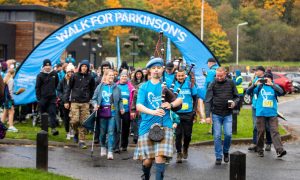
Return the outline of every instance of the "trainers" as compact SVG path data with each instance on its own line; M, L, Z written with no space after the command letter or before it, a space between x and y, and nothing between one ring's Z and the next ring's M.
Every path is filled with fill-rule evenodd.
M51 130L52 135L55 136L59 135L59 131L54 128Z
M188 157L188 149L184 149L183 152L183 157L182 155L183 159L187 159Z
M71 138L70 132L68 132L66 136L66 140L70 140Z
M224 153L224 162L227 163L229 162L229 154L228 153Z
M120 154L121 153L120 149L116 149L115 148L114 153L116 153Z
M178 155L177 156L176 163L182 163L182 153L180 152L176 154Z
M250 151L255 151L255 153L257 149L256 144L251 144L250 148L249 146L248 149Z
M125 147L121 147L121 151L127 151L127 148Z
M86 142L79 142L79 147L82 149L87 149L87 147L85 143Z
M221 165L222 161L222 159L216 159L215 165L216 164L217 165Z
M271 151L271 144L266 144L265 151Z
M109 160L113 160L114 159L113 156L113 152L108 152L107 159Z
M73 138L74 138L74 130L72 129L71 128L69 134L70 132L70 137Z
M100 150L100 156L102 157L107 155L107 154L106 150L107 151L106 147L101 147Z
M280 158L287 154L286 150L282 150L281 152L277 152L277 157Z
M74 137L74 139L73 139L75 143L78 143L79 142L78 135L79 134L75 134Z
M14 126L10 126L12 127L9 127L7 131L10 132L18 132L18 128L17 130Z
M264 157L264 151L259 151L258 154L259 157Z

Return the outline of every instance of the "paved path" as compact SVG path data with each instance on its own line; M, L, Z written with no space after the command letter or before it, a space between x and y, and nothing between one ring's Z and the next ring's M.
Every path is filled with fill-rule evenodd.
M94 159L91 158L89 150L83 150L76 148L61 148L53 147L49 149L49 171L56 173L61 174L79 179L86 179L90 180L97 179L104 179L129 180L140 179L141 171L141 167L140 162L132 160L133 149L119 155L115 155L115 160L111 161L99 157L99 148L96 149ZM285 146L289 154L280 160L275 157L275 152L272 148L272 152L266 153L264 158L257 157L255 153L248 153L246 145L239 145L233 146L231 152L238 150L247 153L247 179L259 179L286 180L299 179L300 175L300 146L299 142L288 142ZM186 179L221 180L229 179L229 164L223 164L220 166L214 166L215 159L212 146L205 146L201 147L195 147L190 149L189 159L181 164L176 164L174 158L168 166L165 179ZM17 167L35 167L35 146L16 146L0 145L0 166ZM155 174L154 168L152 168L152 174Z

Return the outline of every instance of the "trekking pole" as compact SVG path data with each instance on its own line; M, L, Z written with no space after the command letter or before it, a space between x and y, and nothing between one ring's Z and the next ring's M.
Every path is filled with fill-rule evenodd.
M97 115L97 111L95 111L95 119L94 123L93 136L92 144L91 151L91 157L93 157L94 146L95 134L96 127Z

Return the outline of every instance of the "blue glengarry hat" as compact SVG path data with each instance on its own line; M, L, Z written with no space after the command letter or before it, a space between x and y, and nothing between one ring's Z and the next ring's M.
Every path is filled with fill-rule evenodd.
M163 59L159 57L155 57L157 58L153 58L147 63L146 68L151 68L153 66L161 66L162 68L163 64Z

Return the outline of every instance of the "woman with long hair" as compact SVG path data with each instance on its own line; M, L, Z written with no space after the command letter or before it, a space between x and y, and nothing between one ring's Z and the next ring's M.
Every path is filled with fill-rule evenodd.
M14 82L13 78L15 74L15 70L10 68L5 76L4 81L5 86L4 95L5 100L4 103L4 110L2 116L2 120L3 124L6 120L6 119L8 115L8 122L9 126L8 131L13 132L18 132L18 128L17 130L13 125L14 113L13 92L14 86Z
M98 111L98 116L100 119L100 145L101 147L100 152L100 156L106 156L107 154L107 159L113 160L113 150L115 142L115 136L116 122L120 122L120 114L124 114L124 110L122 100L121 91L118 87L114 82L114 71L110 69L105 71L102 81L97 87L94 93L92 100L95 111ZM107 146L106 143L106 138L108 135ZM108 149L108 154L107 152Z

